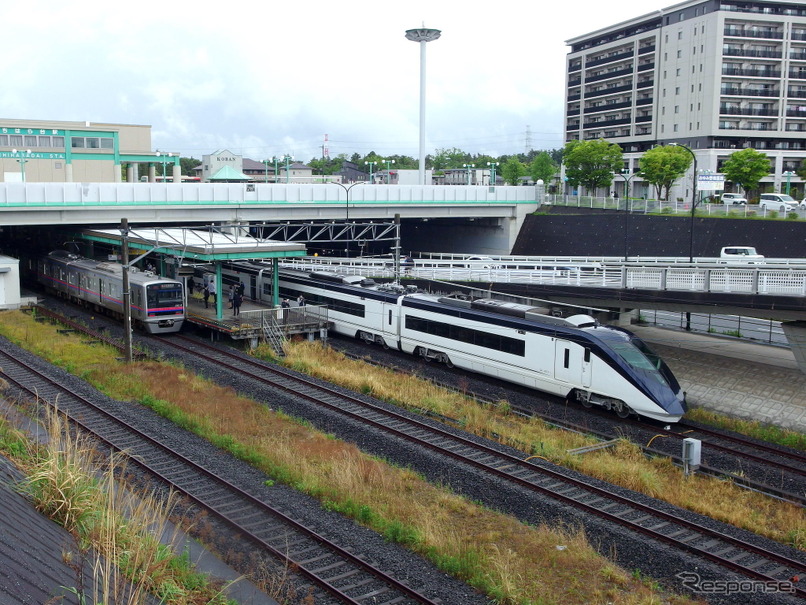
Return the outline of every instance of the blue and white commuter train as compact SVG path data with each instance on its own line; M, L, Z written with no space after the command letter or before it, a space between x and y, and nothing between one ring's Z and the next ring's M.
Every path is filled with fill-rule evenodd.
M487 298L476 299L426 294L395 284L378 285L371 279L325 272L309 272L281 269L279 276L280 295L293 301L302 293L308 304L328 306L328 319L337 333L418 355L429 361L437 361L578 401L587 407L595 405L614 411L622 418L634 414L666 422L677 422L686 410L685 395L669 367L636 336L625 329L600 324L588 315L575 315L564 319L551 316L548 309ZM231 279L242 280L256 297L270 303L271 273L269 266L255 263L234 263L223 270Z
M116 317L123 318L123 266L118 263L92 260L63 250L57 250L37 260L37 281L60 296L82 305L105 311ZM133 325L151 334L176 332L181 329L185 316L183 286L180 281L160 277L149 271L141 271L131 267L129 274L129 281L131 296L131 316Z

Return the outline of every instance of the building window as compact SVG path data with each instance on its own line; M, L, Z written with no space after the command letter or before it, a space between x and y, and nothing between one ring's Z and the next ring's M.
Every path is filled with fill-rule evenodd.
M23 147L23 136L21 135L9 135L9 138L10 146L15 147Z
M682 31L678 31L677 34L677 36L678 40L682 40Z
M680 93L680 87L675 87L675 95L679 95Z
M678 132L678 125L676 124L673 125L673 130L674 132Z
M682 50L677 50L677 51L676 55L678 59L682 57Z
M9 139L8 135L0 135L0 147L8 147L9 145Z
M24 136L25 146L28 147L33 147L37 146L37 140L36 136L26 135Z
M65 141L63 136L54 136L53 135L52 140L53 147L58 148L64 148L65 146Z
M677 114L679 113L679 106L677 105L675 105L674 109L674 113Z
M678 78L681 74L681 68L676 68L676 75Z

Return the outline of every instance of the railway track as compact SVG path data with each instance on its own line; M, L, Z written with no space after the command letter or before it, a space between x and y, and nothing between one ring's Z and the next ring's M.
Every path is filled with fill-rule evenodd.
M259 497L246 492L227 480L206 470L203 461L196 461L175 451L124 420L97 405L91 400L5 352L0 350L0 364L4 378L19 391L35 399L53 404L58 401L59 410L74 424L114 450L124 452L132 462L157 478L198 507L225 523L262 556L269 555L302 576L313 589L315 598L326 597L351 605L412 604L435 605L441 600L431 600L397 579L294 520Z
M385 433L407 441L474 468L485 475L573 507L684 552L696 555L752 580L776 585L782 590L806 599L806 591L791 580L805 571L804 563L796 558L772 552L676 514L662 511L655 507L581 480L575 479L539 460L525 460L496 448L464 437L442 428L318 383L285 369L260 362L232 352L180 336L158 337L161 344L198 358L270 388L281 390Z
M806 476L806 457L803 453L745 438L741 436L688 424L683 421L667 428L661 425L651 425L639 420L618 418L616 429L610 432L592 429L590 425L575 423L566 418L548 413L510 404L510 410L524 417L537 417L552 425L596 437L606 441L623 436L622 427L629 426L638 430L682 442L683 438L694 437L702 440L704 455L717 452L737 461L738 466L746 467L748 463L767 468L785 476L790 475L798 482ZM704 463L697 469L700 473L722 478L728 478L736 484L806 508L806 495L762 482L746 475L733 472L724 466ZM638 443L646 454L651 455L669 457L682 466L682 457L671 452L669 447L660 449L651 445L655 440L649 438L648 442ZM348 352L341 351L350 358L398 372L406 372L398 367ZM487 405L497 405L497 401L463 390L463 394ZM585 412L608 421L613 421L613 414L593 408ZM451 385L428 378L435 384L450 390L458 390Z

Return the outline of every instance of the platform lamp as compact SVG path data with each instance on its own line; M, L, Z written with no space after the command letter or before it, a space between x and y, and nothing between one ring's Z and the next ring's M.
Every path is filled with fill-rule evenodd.
M16 160L20 164L21 170L21 179L23 183L26 182L25 165L29 160L32 154L31 150L21 151L15 150L17 149L12 149L12 153Z
M287 154L284 156L286 175L286 183L288 184L290 181L290 162L294 160L293 156Z

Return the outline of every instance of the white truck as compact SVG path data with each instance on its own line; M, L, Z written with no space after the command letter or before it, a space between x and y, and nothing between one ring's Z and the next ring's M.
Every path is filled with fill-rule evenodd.
M764 264L766 258L757 252L755 248L750 246L729 246L721 248L720 258L720 262L725 263L754 264Z

